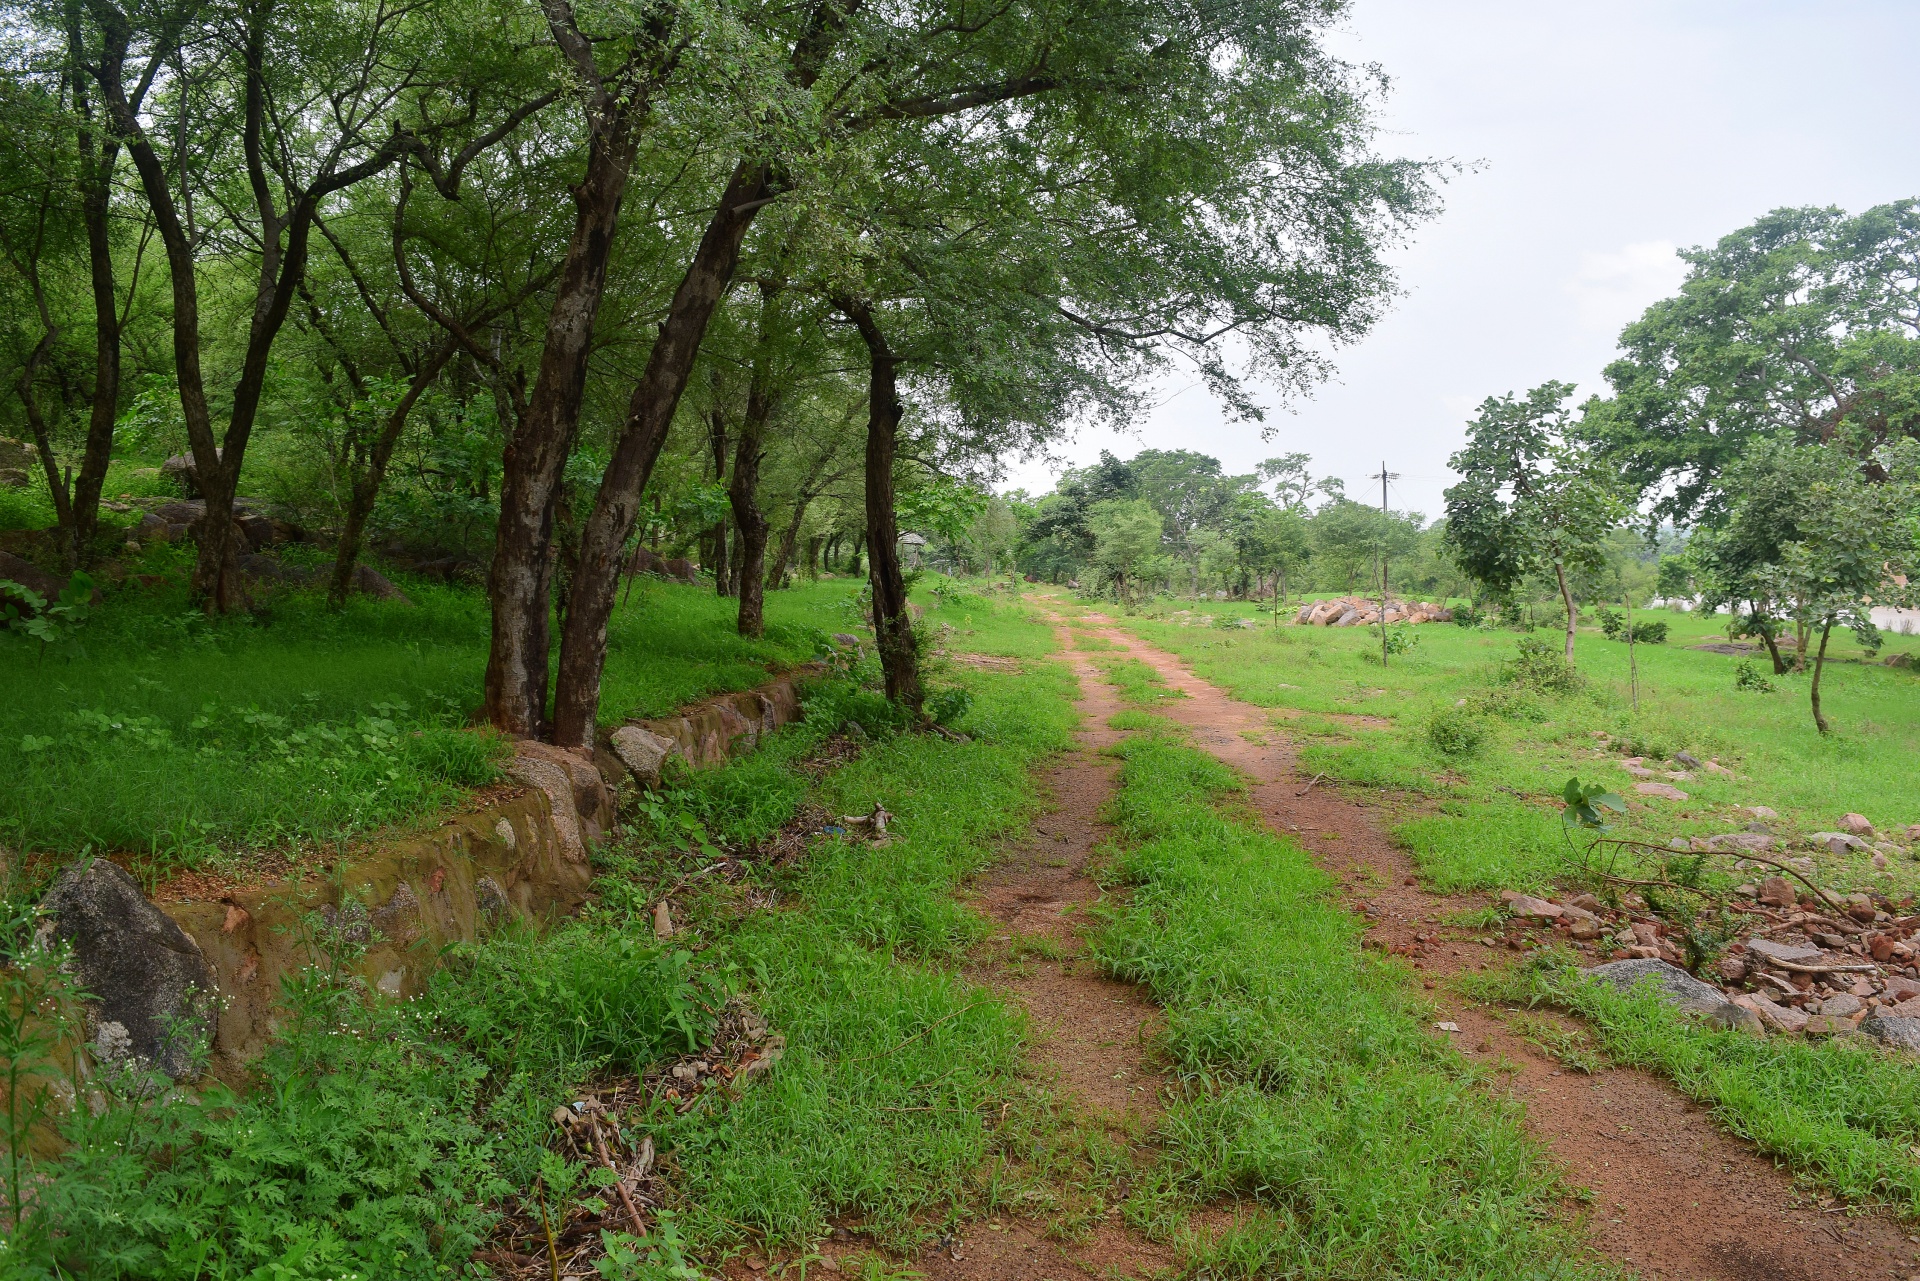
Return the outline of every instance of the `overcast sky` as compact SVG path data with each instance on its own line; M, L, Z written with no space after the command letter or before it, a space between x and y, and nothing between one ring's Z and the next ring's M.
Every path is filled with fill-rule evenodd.
M1366 340L1337 354L1338 378L1289 412L1265 395L1273 440L1262 442L1258 425L1227 422L1203 387L1175 378L1160 391L1161 405L1130 435L1088 430L1057 452L1069 464L1091 462L1104 447L1125 458L1143 448L1188 448L1215 455L1234 474L1282 451L1312 453L1315 473L1343 477L1351 496L1377 498L1381 458L1398 474L1391 504L1437 517L1465 420L1482 399L1559 377L1596 392L1620 328L1681 280L1675 247L1709 243L1778 206L1837 205L1850 211L1920 193L1920 130L1912 106L1920 7L1914 0L1800 2L1573 0L1358 0L1334 47L1352 61L1378 63L1393 80L1380 147L1391 154L1479 163L1445 188L1446 210L1394 258L1405 296ZM1061 462L1016 465L1008 482L1037 494L1051 488Z

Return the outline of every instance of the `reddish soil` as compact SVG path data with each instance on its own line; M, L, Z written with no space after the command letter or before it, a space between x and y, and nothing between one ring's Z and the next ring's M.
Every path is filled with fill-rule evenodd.
M1789 1176L1753 1148L1715 1126L1708 1112L1656 1077L1634 1070L1604 1069L1589 1077L1571 1071L1508 1028L1505 1012L1473 1004L1436 989L1437 1020L1457 1023L1456 1043L1472 1058L1508 1065L1505 1087L1525 1105L1529 1129L1564 1166L1572 1184L1592 1190L1591 1224L1599 1251L1649 1277L1749 1281L1920 1277L1920 1238L1878 1214L1854 1214L1796 1190ZM1300 773L1282 716L1234 700L1187 670L1178 659L1086 614L1096 634L1128 650L1186 696L1157 709L1191 730L1196 744L1251 778L1251 800L1274 831L1295 835L1353 894L1353 906L1375 923L1368 936L1373 945L1413 953L1415 967L1440 977L1505 961L1461 932L1438 924L1447 913L1484 906L1487 896L1440 896L1420 888L1412 859L1387 838L1377 808Z

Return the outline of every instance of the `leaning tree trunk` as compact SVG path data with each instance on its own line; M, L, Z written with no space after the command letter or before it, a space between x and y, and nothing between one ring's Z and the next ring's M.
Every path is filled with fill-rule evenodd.
M855 300L840 300L836 304L857 327L867 347L870 361L869 417L865 456L866 539L868 546L875 632L889 699L919 715L924 698L918 667L918 642L909 613L906 587L899 559L893 471L902 410L897 395L897 360L866 303Z
M415 373L405 393L391 413L371 451L365 472L354 482L338 544L329 590L329 606L337 610L344 607L351 585L365 529L378 498L386 470L412 409L454 354L457 342L448 338Z
M1829 723L1824 717L1821 704L1820 687L1824 661L1834 620L1830 617L1825 620L1820 633L1820 641L1814 663L1810 686L1810 696L1811 708L1818 732L1824 736L1831 732Z

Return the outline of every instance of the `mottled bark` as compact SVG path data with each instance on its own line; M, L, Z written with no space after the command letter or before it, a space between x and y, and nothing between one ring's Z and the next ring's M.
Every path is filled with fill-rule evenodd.
M835 304L857 328L869 352L869 413L864 472L867 542L875 634L889 699L919 715L924 698L918 666L918 641L908 609L907 592L899 557L893 471L896 455L898 426L902 416L897 387L897 359L866 302L855 299L839 299Z
M554 714L554 741L565 746L589 746L597 719L608 623L615 600L622 550L633 529L643 491L659 455L713 313L731 283L745 235L770 192L769 169L763 162L743 162L732 176L689 267L675 292L641 378L630 397L627 416L582 535L579 572L575 577L561 653Z
M485 691L488 720L504 733L537 736L546 727L555 504L583 401L595 322L603 296L620 209L637 146L629 108L602 92L589 107L590 144L585 174L573 193L577 219L563 260L544 336L540 363L526 413L505 445L495 551L488 582L492 619Z

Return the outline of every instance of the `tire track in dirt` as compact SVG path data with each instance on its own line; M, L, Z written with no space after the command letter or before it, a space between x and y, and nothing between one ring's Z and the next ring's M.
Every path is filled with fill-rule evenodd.
M1789 1176L1749 1145L1715 1126L1707 1110L1648 1073L1607 1067L1589 1078L1569 1071L1508 1028L1500 1013L1435 990L1441 1020L1456 1022L1458 1047L1474 1060L1516 1064L1506 1087L1525 1107L1529 1129L1567 1169L1571 1183L1591 1189L1590 1219L1597 1250L1649 1277L1687 1281L1836 1281L1853 1278L1920 1279L1920 1253L1904 1229L1879 1214L1850 1215L1796 1190ZM1484 906L1486 896L1442 896L1421 888L1412 857L1391 842L1370 806L1323 785L1314 787L1296 766L1295 747L1272 712L1239 702L1189 671L1178 658L1114 627L1104 615L1084 614L1073 620L1154 669L1169 687L1185 695L1154 710L1191 730L1195 743L1252 780L1250 799L1274 832L1295 836L1352 894L1352 906L1373 922L1367 938L1380 948L1414 943L1417 935L1438 936L1415 966L1436 977L1502 963L1463 932L1440 925L1446 914Z
M1084 955L1083 912L1102 897L1088 870L1108 830L1099 815L1117 787L1118 763L1099 751L1123 737L1105 724L1122 705L1085 655L1072 653L1064 628L1059 629L1062 649L1079 682L1077 746L1048 769L1039 781L1046 807L1024 839L1003 849L994 865L963 892L964 900L1005 929L968 969L968 978L1011 995L1025 1007L1037 1034L1034 1059L1055 1072L1069 1099L1115 1139L1136 1146L1158 1118L1165 1076L1150 1060L1146 1049L1162 1014L1140 987L1103 976ZM1175 1252L1122 1226L1116 1211L1079 1242L1049 1238L1044 1222L1003 1213L968 1223L911 1262L926 1281L1068 1281L1077 1277L1146 1278L1173 1268ZM818 1245L814 1268L849 1273L867 1253L851 1233L840 1231ZM741 1280L770 1274L768 1262L746 1256L729 1262L725 1275Z
M1012 950L1023 937L1043 939L1054 960L1024 946L1017 962L1005 951L976 967L969 977L1012 995L1026 1008L1040 1037L1034 1048L1037 1060L1056 1071L1071 1097L1116 1138L1137 1142L1157 1120L1163 1075L1146 1056L1147 1044L1162 1019L1158 1007L1135 985L1105 977L1085 955L1079 925L1102 892L1087 870L1109 830L1100 813L1117 788L1118 763L1099 751L1123 737L1105 724L1122 706L1086 656L1071 651L1064 628L1059 628L1062 649L1079 682L1077 747L1046 772L1040 784L1048 806L1025 839L1003 851L995 866L972 885L966 897L978 911L1007 927L996 948ZM1049 1238L1038 1222L1001 1215L967 1225L947 1244L924 1253L913 1265L933 1281L1059 1281L1078 1276L1145 1277L1173 1266L1174 1251L1147 1241L1111 1217L1087 1238L1073 1245Z

